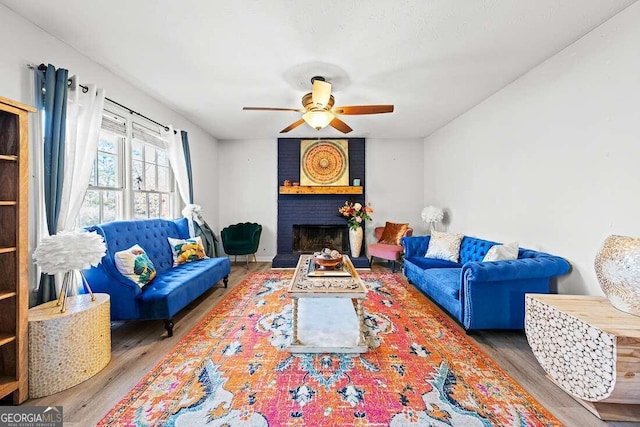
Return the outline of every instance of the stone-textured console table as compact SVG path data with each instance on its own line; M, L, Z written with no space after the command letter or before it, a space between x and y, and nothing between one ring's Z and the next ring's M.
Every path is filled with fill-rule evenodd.
M108 294L96 293L96 301L91 301L90 295L80 295L67 298L66 312L62 314L55 300L29 309L29 397L34 398L46 396L62 391L80 383L93 376L105 367L111 359L110 299Z
M640 421L640 317L616 310L605 297L567 295L526 294L525 332L530 346L536 358L552 381L601 419L617 421Z

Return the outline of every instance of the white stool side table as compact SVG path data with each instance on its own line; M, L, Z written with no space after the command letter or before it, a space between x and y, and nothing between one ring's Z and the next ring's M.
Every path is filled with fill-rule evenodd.
M53 301L31 308L28 313L29 335L29 398L36 398L50 395L65 390L82 382L95 375L107 365L111 357L110 298L108 294L97 293L93 302L90 295L78 295L67 298L67 309L65 313L60 313L60 307Z

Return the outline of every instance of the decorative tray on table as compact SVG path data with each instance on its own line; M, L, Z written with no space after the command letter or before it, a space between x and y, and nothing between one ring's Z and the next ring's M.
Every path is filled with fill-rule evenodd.
M350 272L345 269L345 265L343 257L339 251L328 248L324 248L321 252L315 252L309 261L309 265L307 273L307 277L318 277L343 276L347 277L351 276Z
M344 262L341 263L332 268L322 268L311 259L309 263L309 267L308 271L307 276L311 278L316 277L349 277L351 276L350 272L346 268Z

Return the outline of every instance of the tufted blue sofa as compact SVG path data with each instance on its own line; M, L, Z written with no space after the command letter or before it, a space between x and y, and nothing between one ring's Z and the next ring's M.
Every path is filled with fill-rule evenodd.
M544 253L520 248L517 260L482 262L485 255L495 242L464 236L461 243L459 263L444 260L424 258L431 236L414 236L402 238L402 243L405 249L404 273L408 280L460 322L467 331L482 329L524 329L524 297L525 293L549 293L549 278L567 273L570 268L569 263L562 258Z
M93 291L110 294L111 303L111 320L142 320L163 319L169 336L173 335L174 315L221 280L227 285L231 266L228 258L209 258L188 263L173 267L172 251L167 238L189 238L187 219L182 218L176 220L150 219L123 221L115 221L89 227L87 231L95 231L104 238L108 250L98 266L84 271L87 280ZM142 246L155 266L157 274L153 280L142 288L121 274L115 266L114 253L129 248L136 244Z

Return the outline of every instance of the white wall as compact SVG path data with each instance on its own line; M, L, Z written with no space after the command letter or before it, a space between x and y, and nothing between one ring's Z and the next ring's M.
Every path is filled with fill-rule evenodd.
M261 223L263 227L257 258L262 261L271 261L277 252L277 193L278 189L277 174L277 139L258 140L219 140L219 159L220 228L230 224L247 221ZM372 226L384 225L385 221L400 222L408 222L419 230L425 231L419 215L422 208L423 180L422 152L424 143L421 139L394 140L390 139L366 139L366 180L367 201L371 203L374 212ZM368 227L369 232L368 241L372 241L373 227Z
M573 265L573 272L558 281L558 293L601 295L593 267L594 258L604 239L611 234L639 236L640 188L640 54L640 3L636 3L437 132L425 139L425 202L450 209L450 230L502 242L519 241L521 245L563 256Z
M218 176L215 166L217 162L217 141L208 134L185 118L118 77L97 63L92 61L9 10L0 4L0 40L3 40L0 64L0 95L30 105L34 105L33 86L33 71L27 68L27 64L51 63L56 66L68 69L71 75L79 75L81 83L94 83L106 89L107 97L135 110L163 124L171 124L177 128L186 130L189 134L194 180L194 192L195 202L203 206L205 219L213 226L218 223L218 187L217 182ZM35 246L34 217L35 202L30 201L30 254ZM35 285L34 269L30 267L30 276L31 288ZM33 139L34 132L29 136ZM32 130L34 125L32 118Z
M81 83L94 83L106 89L106 96L163 124L171 124L177 128L186 130L189 134L194 176L194 195L196 203L201 204L205 212L205 219L213 224L217 224L217 174L211 163L217 163L216 140L187 119L180 115L104 68L17 15L0 4L0 37L3 41L2 56L0 63L0 95L28 104L33 106L33 72L25 66L31 64L50 63L56 66L69 69L71 75L79 75Z
M423 207L424 179L423 141L419 139L366 139L366 190L367 200L374 210L372 226L367 227L367 242L376 242L373 233L374 227L384 226L386 221L400 223L409 223L414 230L414 234L425 234L426 228L420 216Z
M258 140L219 140L218 180L219 184L219 230L229 225L241 222L256 222L263 226L259 247L256 256L259 261L270 262L276 254L277 210L277 139L262 139Z

